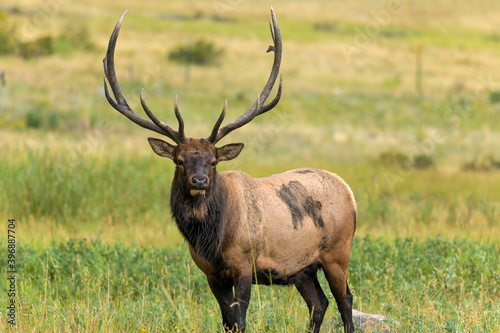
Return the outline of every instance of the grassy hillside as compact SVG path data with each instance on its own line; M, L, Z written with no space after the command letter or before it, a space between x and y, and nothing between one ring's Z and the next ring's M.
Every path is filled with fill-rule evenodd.
M222 169L239 168L257 177L305 165L337 172L352 186L360 206L359 233L387 236L435 236L498 240L500 143L498 115L500 111L500 40L493 17L499 6L484 2L468 6L443 2L351 2L343 5L326 2L278 2L274 4L283 34L284 50L282 69L284 80L283 99L275 110L234 133L223 142L246 142L246 148L236 161L221 165ZM270 42L267 4L217 1L210 4L175 2L160 5L152 1L138 3L84 2L75 3L20 1L3 4L5 27L12 26L17 43L33 43L43 36L52 38L52 54L25 59L17 53L0 55L0 66L5 71L7 85L0 87L0 127L2 166L0 210L5 218L13 215L26 225L25 240L47 246L51 239L91 237L113 242L117 237L128 243L134 241L160 245L180 240L169 218L167 202L172 164L153 155L144 138L152 134L136 127L106 104L102 84L102 60L111 30L124 9L128 9L118 44L116 58L117 73L128 102L140 114L139 91L144 85L148 102L159 117L175 125L172 102L177 93L189 136L207 136L227 96L229 101L228 119L234 119L251 105L269 74L271 55L263 53ZM201 38L224 50L223 57L216 66L188 66L167 60L169 50ZM416 46L422 47L421 93L416 86ZM137 232L136 221L141 221L161 232ZM114 195L117 183L128 197Z

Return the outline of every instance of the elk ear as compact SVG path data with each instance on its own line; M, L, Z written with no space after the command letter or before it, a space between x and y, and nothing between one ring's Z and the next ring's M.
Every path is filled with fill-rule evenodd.
M235 144L229 144L217 149L217 157L219 161L226 161L231 160L237 157L241 151L243 149L244 145L243 143L239 143Z
M166 157L173 160L175 157L175 149L176 147L162 140L154 138L149 137L148 140L154 152L158 155L164 157Z

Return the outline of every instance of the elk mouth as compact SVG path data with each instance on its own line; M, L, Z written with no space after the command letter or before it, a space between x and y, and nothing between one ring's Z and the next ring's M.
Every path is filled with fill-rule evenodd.
M201 197L205 198L205 196L206 190L202 189L190 189L190 195L193 197Z

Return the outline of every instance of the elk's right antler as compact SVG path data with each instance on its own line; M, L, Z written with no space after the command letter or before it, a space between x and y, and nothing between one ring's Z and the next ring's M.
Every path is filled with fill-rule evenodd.
M184 123L177 106L177 97L176 95L174 106L174 111L179 124L179 130L176 130L167 124L158 119L148 108L143 97L143 88L140 96L142 107L151 120L148 120L136 114L128 105L122 93L116 77L114 65L114 52L117 40L123 19L127 12L126 10L116 25L110 38L105 58L103 60L105 77L104 82L105 94L108 101L112 107L124 115L139 126L151 130L168 137L178 144L185 142L186 138L184 132ZM114 95L115 100L110 96L107 85L106 78Z
M276 97L268 104L264 105L265 102L269 96L279 73L282 53L282 43L280 31L276 16L271 5L271 11L270 28L273 41L273 45L268 48L267 52L274 51L274 60L270 75L268 80L262 91L258 96L251 108L238 118L220 129L219 128L224 118L227 105L227 100L222 112L214 127L211 136L206 139L215 145L219 141L228 134L234 130L243 126L258 116L270 110L276 106L280 100L282 88L282 78L280 75L280 81Z

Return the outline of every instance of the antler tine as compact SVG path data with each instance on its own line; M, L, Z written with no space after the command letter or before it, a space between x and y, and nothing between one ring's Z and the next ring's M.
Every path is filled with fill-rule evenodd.
M177 96L176 94L174 101L174 112L179 124L178 136L181 141L185 143L186 139L184 131L184 122L182 117L179 111L177 101Z
M276 37L275 32L273 26L273 22L271 18L269 20L269 24L271 35L273 40L273 44L277 43L276 42L275 37ZM271 11L273 12L272 5L271 7ZM271 51L268 48L267 52ZM272 46L268 47L271 48L272 48Z
M145 112L152 121L159 127L164 130L166 135L178 144L185 142L186 140L184 133L184 123L177 106L177 96L176 96L174 109L179 125L179 129L178 131L173 128L169 125L158 119L147 106L143 96L144 92L144 88L141 89L140 98L141 104Z
M115 71L114 66L114 52L116 45L116 43L124 16L125 16L127 12L126 10L117 23L113 31L109 41L108 47L105 58L103 60L105 77L108 80L118 105L126 105L126 101L123 96L117 80ZM105 82L105 90L106 88L106 79Z
M225 117L227 105L227 97L225 100L225 103L222 111L216 123L215 123L214 127L210 136L207 140L215 144L216 143L215 139L216 140L219 129Z
M243 126L252 120L257 116L262 114L274 108L280 100L282 88L282 77L280 80L278 91L276 96L273 101L266 105L264 104L269 96L278 76L279 72L282 54L282 43L280 30L274 10L271 5L271 10L270 29L274 45L268 47L267 53L268 52L274 51L274 57L273 66L267 82L259 96L250 109L249 109L241 116L220 129L215 137L212 135L209 137L214 139L210 141L214 144L221 140L225 136L234 130Z
M168 137L178 144L183 142L185 139L183 132L183 121L182 123L182 136L179 135L181 131L177 131L168 125L162 122L150 111L145 102L143 96L143 88L141 91L141 103L145 111L152 120L148 120L136 114L127 103L121 91L116 75L114 64L114 53L118 36L120 31L122 22L127 12L126 10L116 25L110 38L106 54L103 60L104 72L105 76L104 81L105 94L107 99L111 106L136 124L142 127L153 131ZM107 83L108 81L115 98L114 101L108 90ZM181 121L178 122L181 128ZM179 120L180 115L176 118ZM176 110L176 117L178 113Z
M282 75L280 75L280 82L279 84L277 93L274 99L270 103L259 108L259 112L258 115L260 115L270 110L275 107L278 103L281 97L282 89Z

